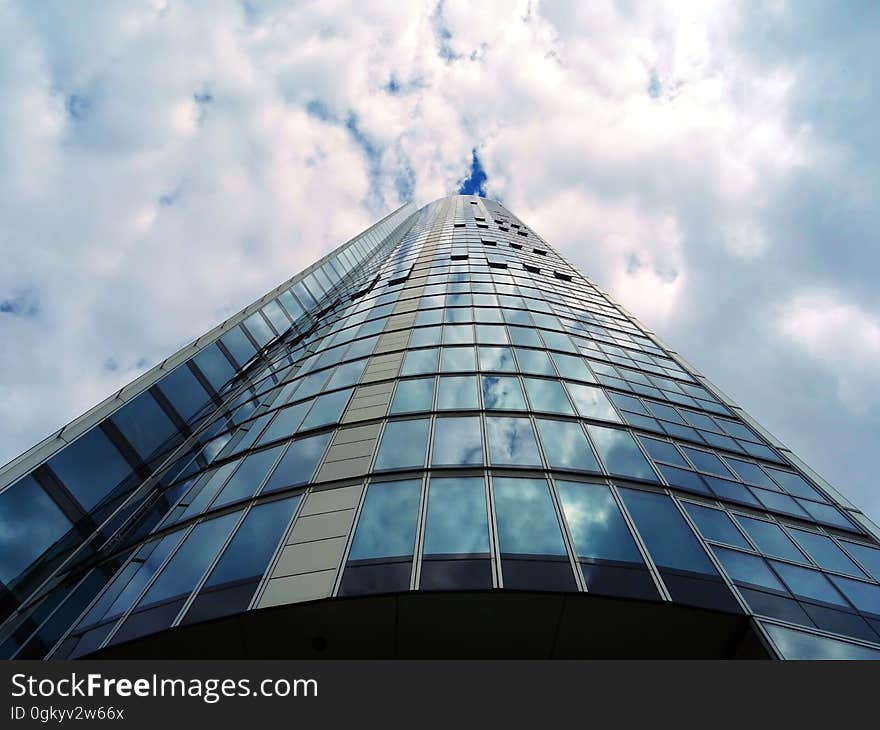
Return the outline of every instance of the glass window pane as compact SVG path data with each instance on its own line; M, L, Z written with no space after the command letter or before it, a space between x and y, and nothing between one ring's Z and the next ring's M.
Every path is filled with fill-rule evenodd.
M676 569L712 575L718 574L690 527L668 496L660 494L630 489L621 489L620 493L657 567Z
M218 348L216 344L212 344L193 357L193 361L215 391L220 391L230 378L235 374L235 370L229 361Z
M437 326L430 326L426 327L420 327L412 330L409 342L409 347L425 347L439 345L441 341L441 327Z
M493 417L486 418L489 447L490 463L494 465L502 465L541 466L541 460L531 423L528 418Z
M656 476L647 460L637 446L634 438L629 432L617 429L613 429L592 425L587 425L589 436L596 447L608 473L618 475L652 480L656 480Z
M771 561L772 566L786 584L793 594L800 597L843 606L847 606L848 604L825 576L821 572L784 563Z
M201 409L212 400L193 373L186 365L182 364L162 378L157 385L159 389L166 397L174 408L184 421L188 421Z
M284 448L283 445L250 454L244 458L217 498L211 506L212 509L235 501L253 496Z
M831 578L837 586L856 607L860 611L869 614L873 616L880 617L880 588L876 585L835 576L831 576Z
M861 563L874 579L880 581L880 549L875 548L847 541L844 544L846 549Z
M736 519L745 531L758 547L761 552L767 555L804 563L804 557L791 540L784 532L780 526L776 524L748 517L737 515Z
M341 365L335 368L332 376L326 385L326 390L334 390L338 388L348 387L357 384L360 380L367 363L367 359L361 359Z
M443 325L443 344L448 345L452 345L473 344L475 340L473 326L460 324L456 325Z
M541 479L496 478L492 481L500 547L501 554L556 555L566 555L566 550L547 483Z
M303 484L310 481L317 465L323 454L332 433L326 433L306 438L296 440L292 442L279 463L262 492L265 493Z
M296 496L259 505L252 507L205 583L206 588L229 582L262 576L292 515L301 498L301 494Z
M430 418L423 419L387 422L384 430L375 465L375 470L410 467L423 467L427 445Z
M303 402L298 404L279 410L269 426L260 438L259 442L261 445L278 439L291 437L299 428L311 404L310 402Z
M390 412L393 414L420 411L431 411L433 403L434 377L404 380L398 382Z
M439 418L435 421L432 465L474 465L483 463L482 442L481 430L479 417L456 417L452 418Z
M726 477L731 477L731 472L723 464L719 458L714 454L688 447L683 446L682 450L698 470Z
M595 378L584 360L578 356L553 352L551 357L560 375L564 378L589 382L595 382Z
M762 622L780 653L785 659L796 660L880 660L880 650L873 649L859 645L833 639L766 622Z
M480 370L485 371L516 372L516 367L512 352L509 347L488 347L482 346L478 348L480 364Z
M437 371L437 366L439 354L439 348L431 348L422 350L412 350L407 352L403 364L401 371L401 375L420 375L433 373Z
M348 560L354 560L405 557L413 554L421 488L421 480L406 480L391 482L375 482L370 484L358 522Z
M164 568L159 576L137 605L144 606L188 593L193 589L227 537L240 515L240 511L198 524L188 536L180 548Z
M8 586L36 559L71 528L71 524L55 503L31 477L27 476L0 494L0 580Z
M683 467L689 469L689 465L680 453L672 443L642 436L639 437L646 450L653 459Z
M519 346L536 347L541 348L543 344L536 330L526 327L510 326L510 338L512 343Z
M316 398L312 407L301 425L300 430L304 430L338 423L348 403L352 390L348 389L322 395Z
M174 435L178 434L177 429L149 392L143 392L111 416L111 419L142 458L148 461L153 454Z
M424 550L424 555L457 554L483 554L489 552L488 523L484 480L478 477L460 477L456 478L432 478L429 485Z
M441 410L448 409L479 409L479 396L476 376L458 376L456 377L443 377L439 378L437 408Z
M579 423L542 419L536 419L537 426L544 452L550 466L554 468L562 468L596 472L602 472L587 439Z
M780 484L785 491L795 496L810 499L821 501L826 501L821 495L800 476L794 473L768 467L766 469L776 482Z
M561 383L557 380L553 380L533 378L524 378L526 391L533 410L556 413L566 415L573 415L574 411L566 395Z
M729 457L726 460L733 470L744 482L772 489L777 489L776 485L758 465Z
M441 351L441 363L440 368L441 372L453 372L472 371L476 370L476 360L474 348L470 347L443 347Z
M482 376L483 403L486 409L526 410L526 404L518 378L507 376Z
M476 330L477 342L481 344L492 345L504 345L508 344L508 339L506 331L504 327L499 325L488 325L482 324L476 326Z
M49 460L48 465L65 486L88 512L118 485L133 473L130 466L100 428L92 428L81 437L64 448Z
M683 502L684 507L697 526L699 530L706 539L728 544L746 549L751 549L751 547L730 518L724 511L694 504L689 502Z
M785 588L763 559L758 556L718 547L713 547L713 551L718 558L729 577L735 582L774 590L782 592L786 592Z
M532 350L520 348L514 348L520 371L524 373L540 375L548 375L552 376L556 374L553 366L547 353L541 350Z
M566 387L581 416L620 423L620 418L601 389L585 385L567 382Z
M803 530L788 528L790 533L801 547L805 549L809 556L820 566L827 569L861 577L865 577L863 573L856 565L834 541L827 536Z
M643 564L642 558L628 527L609 488L604 485L557 481L556 484L563 510L578 556L583 558L629 562Z

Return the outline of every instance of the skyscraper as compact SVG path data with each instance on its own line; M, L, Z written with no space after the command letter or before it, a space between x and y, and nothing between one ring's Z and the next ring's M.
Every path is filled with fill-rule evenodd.
M876 527L836 491L500 204L481 198L452 195L417 210L409 203L174 355L0 470L0 645L4 657L656 657L880 658L880 549Z

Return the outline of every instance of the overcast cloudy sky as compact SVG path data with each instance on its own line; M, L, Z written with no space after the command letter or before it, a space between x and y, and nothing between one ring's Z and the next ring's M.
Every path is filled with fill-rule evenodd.
M423 204L457 190L477 157L489 196L500 199L865 510L880 520L875 461L880 443L879 149L880 3L816 2L451 2L63 2L0 4L0 338L0 463L11 458L407 199Z

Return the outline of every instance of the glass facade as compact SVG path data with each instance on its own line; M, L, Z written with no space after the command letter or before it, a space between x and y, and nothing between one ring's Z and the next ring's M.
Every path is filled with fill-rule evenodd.
M252 305L0 471L0 651L5 658L76 658L143 640L172 628L316 601L354 601L382 595L520 594L631 602L648 616L696 608L748 622L770 655L782 658L877 658L880 654L880 545L869 521L500 204L484 199L454 195L419 209L405 206Z

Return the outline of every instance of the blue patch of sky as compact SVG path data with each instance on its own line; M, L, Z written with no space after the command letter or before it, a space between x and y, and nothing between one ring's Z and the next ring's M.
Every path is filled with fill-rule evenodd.
M486 197L486 190L485 185L487 180L487 176L484 170L476 149L473 149L471 166L469 174L461 183L458 189L458 194L467 195L476 195L482 197Z
M11 297L0 300L0 314L8 314L13 316L26 317L36 317L40 312L39 304L32 292L28 291L24 291Z
M452 61L460 57L452 48L449 42L452 37L452 35L446 24L443 14L444 1L440 0L437 4L434 13L431 18L435 39L437 45L438 55L448 61Z

